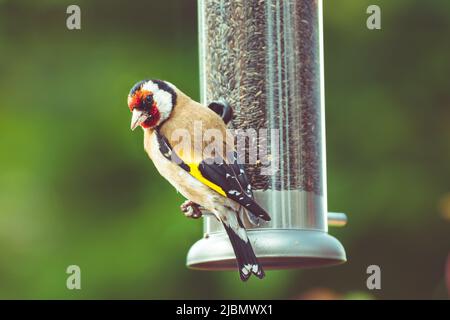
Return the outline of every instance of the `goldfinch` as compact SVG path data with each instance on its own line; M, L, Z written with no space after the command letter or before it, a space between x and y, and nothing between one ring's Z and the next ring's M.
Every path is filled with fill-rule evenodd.
M134 85L128 94L128 107L132 113L131 130L141 126L144 132L144 148L160 174L180 192L187 200L180 208L190 217L200 217L202 211L209 211L222 223L228 235L235 254L241 280L245 281L253 274L260 278L265 276L263 269L255 255L245 229L243 221L247 217L246 222L256 223L261 219L269 221L270 215L255 202L252 191L243 167L237 160L237 154L233 146L234 138L228 133L226 125L232 117L232 111L228 105L218 102L212 103L207 107L194 101L169 82L158 80L143 80ZM204 137L209 130L220 133L223 139L201 139L201 143L194 143L199 136ZM191 144L180 144L180 137L188 138ZM214 146L209 156L205 156L205 148L210 148Z

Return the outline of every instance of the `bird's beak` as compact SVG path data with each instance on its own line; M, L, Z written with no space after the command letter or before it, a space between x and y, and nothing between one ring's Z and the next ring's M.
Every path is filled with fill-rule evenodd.
M131 130L133 130L146 120L147 116L144 112L136 109L134 109L132 113L131 128Z

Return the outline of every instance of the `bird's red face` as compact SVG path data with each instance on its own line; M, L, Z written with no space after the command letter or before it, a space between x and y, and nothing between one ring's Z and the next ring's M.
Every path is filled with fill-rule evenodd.
M176 87L169 83L164 81L153 79L155 80L144 80L137 83L132 87L128 96L128 107L133 114L132 116L131 129L133 130L139 126L143 127L144 129L151 128L155 128L160 125L169 118L176 103L177 100Z
M128 106L130 110L133 114L132 116L131 129L133 130L139 125L144 128L150 128L155 127L158 123L161 117L158 107L155 102L153 98L153 93L147 90L139 89L132 93L128 97Z

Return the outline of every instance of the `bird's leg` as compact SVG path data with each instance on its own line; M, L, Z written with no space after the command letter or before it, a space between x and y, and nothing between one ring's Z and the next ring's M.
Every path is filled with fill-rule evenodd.
M181 204L180 208L186 217L196 219L202 217L202 209L200 205L192 201L188 200L187 200L182 204Z

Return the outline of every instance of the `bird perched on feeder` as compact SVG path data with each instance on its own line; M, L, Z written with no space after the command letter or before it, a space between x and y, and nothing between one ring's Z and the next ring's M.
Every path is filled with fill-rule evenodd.
M228 235L236 257L240 277L244 282L253 274L260 278L264 277L264 272L256 257L246 233L243 221L256 224L261 220L269 221L270 217L266 211L256 203L242 164L238 163L237 153L233 147L233 139L227 131L227 123L231 120L232 110L227 104L219 102L212 103L207 107L194 101L169 82L158 80L143 80L133 86L128 96L128 106L132 114L131 129L141 126L144 131L144 148L160 174L174 186L187 200L180 207L187 216L199 217L204 210L211 212L223 225ZM219 133L223 139L203 139L203 135L210 130ZM186 144L180 143L180 137L191 140ZM202 138L200 143L190 143L200 136ZM205 156L205 148L212 150L209 156Z

